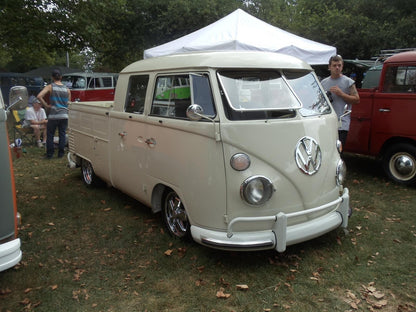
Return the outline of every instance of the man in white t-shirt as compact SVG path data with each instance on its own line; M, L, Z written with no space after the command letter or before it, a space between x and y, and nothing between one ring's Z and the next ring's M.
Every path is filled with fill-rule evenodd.
M25 116L25 120L29 126L33 128L35 137L36 138L38 147L43 147L46 142L46 127L48 120L45 111L41 106L41 102L37 99L33 102L33 106L27 108ZM41 141L41 133L42 135L43 141Z
M355 85L355 81L348 77L342 74L344 61L340 55L334 55L329 60L329 70L331 74L330 76L322 80L321 83L325 91L329 91L332 98L332 105L338 117L344 114L346 106L348 110L351 110L351 105L360 103L360 99ZM341 121L342 125L338 131L340 140L343 146L345 146L350 125L350 114L343 116Z

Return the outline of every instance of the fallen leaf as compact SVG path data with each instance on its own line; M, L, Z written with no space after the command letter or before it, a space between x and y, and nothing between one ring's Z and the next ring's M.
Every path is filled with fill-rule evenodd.
M56 290L58 287L58 285L54 285L50 286L52 290Z
M171 249L166 250L164 253L166 256L171 256L171 255L173 252L173 250Z
M355 309L353 310L358 310L358 307L356 303L355 302L351 302L350 304L351 308Z
M380 299L382 299L385 295L385 294L379 291L377 291L372 294L375 298L379 300Z
M379 301L373 304L374 309L375 308L380 309L387 305L388 302L386 302L388 301L384 299L384 300Z
M109 207L107 208L105 208L104 211L107 212L111 210L113 208Z
M8 288L5 289L1 289L0 291L0 295L7 295L13 292Z
M248 285L242 284L238 284L240 285L236 285L237 289L240 290L248 290L249 289Z
M228 299L231 295L232 294L228 294L224 293L224 288L221 287L219 291L217 291L216 296L217 298L222 299Z

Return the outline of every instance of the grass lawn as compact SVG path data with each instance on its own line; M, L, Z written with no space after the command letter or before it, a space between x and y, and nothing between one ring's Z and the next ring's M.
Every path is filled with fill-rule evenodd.
M0 273L0 312L11 311L246 311L416 311L416 188L400 186L386 180L377 162L368 158L345 155L348 168L348 179L346 185L350 190L350 200L353 213L347 233L339 229L314 240L290 247L283 254L275 251L251 252L228 252L211 249L192 242L183 242L170 237L165 230L160 215L153 215L149 209L113 188L88 188L82 183L80 170L69 169L65 158L42 159L44 150L29 146L21 158L14 160L18 205L23 221L19 234L22 241L23 259L17 267Z

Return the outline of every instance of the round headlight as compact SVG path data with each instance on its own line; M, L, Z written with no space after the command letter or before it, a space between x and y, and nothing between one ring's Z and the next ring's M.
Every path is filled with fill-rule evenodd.
M336 182L338 186L341 186L343 184L346 177L346 166L343 160L341 159L340 159L337 164L336 171Z
M232 156L230 160L231 167L235 170L240 171L247 170L245 169L249 168L251 162L249 156L243 153L237 153Z
M240 194L243 199L248 203L252 205L261 205L268 201L271 197L274 190L272 182L268 178L261 176L252 176L254 177L247 178L242 184L240 188Z

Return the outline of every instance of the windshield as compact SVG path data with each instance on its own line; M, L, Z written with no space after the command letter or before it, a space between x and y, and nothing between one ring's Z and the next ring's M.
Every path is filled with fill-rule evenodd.
M314 116L323 114L327 114L331 112L331 108L324 95L317 79L315 75L311 72L307 74L301 74L297 73L285 72L284 74L289 84L292 88L296 94L302 104L302 107L299 111L303 117L310 116Z
M267 71L262 70L260 71L223 71L218 73L223 92L223 96L228 106L226 108L228 119L261 119L289 117L294 117L297 109L304 116L318 115L330 112L330 106L325 97L314 74L310 72L289 72Z

